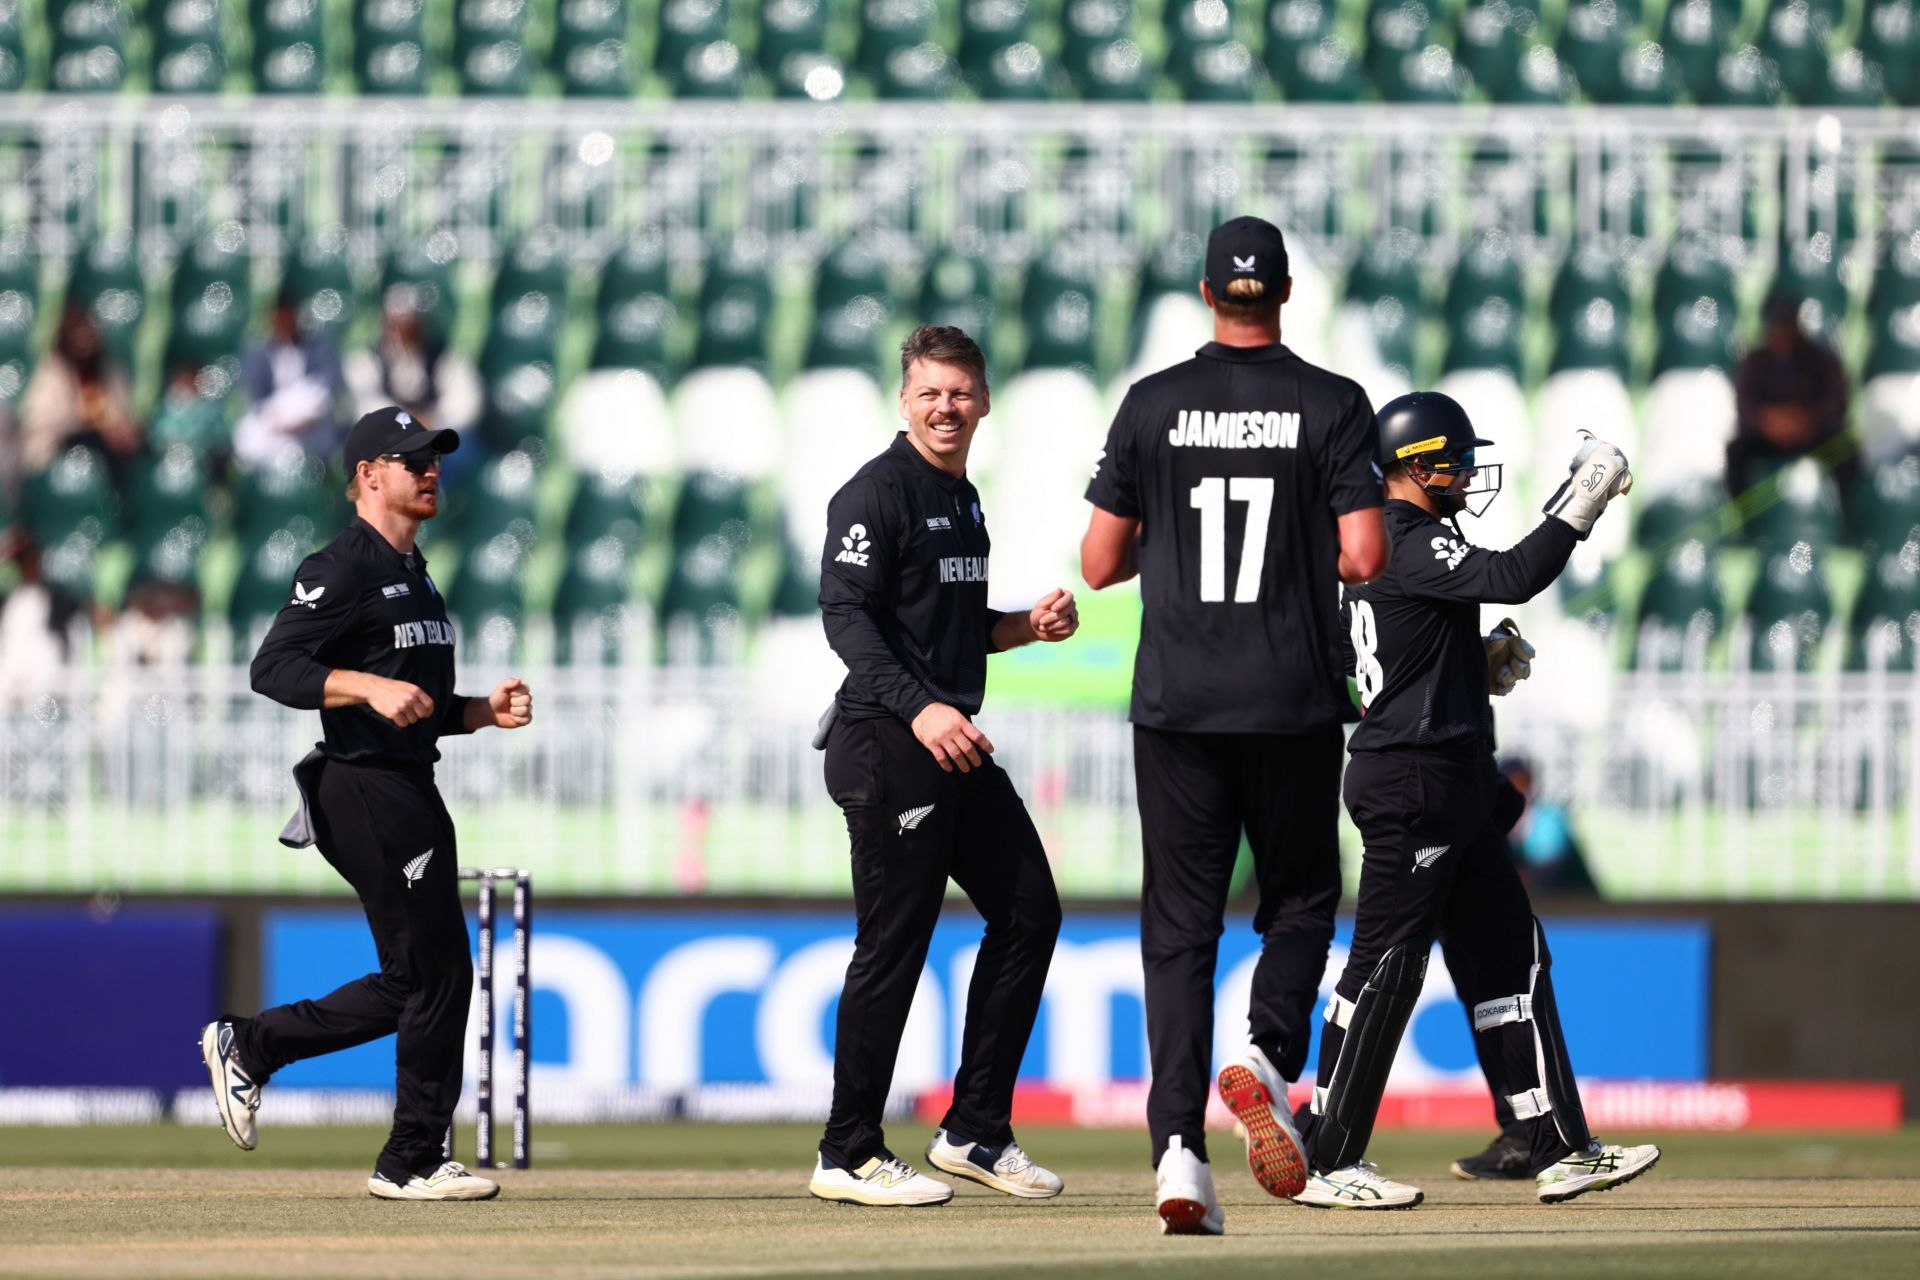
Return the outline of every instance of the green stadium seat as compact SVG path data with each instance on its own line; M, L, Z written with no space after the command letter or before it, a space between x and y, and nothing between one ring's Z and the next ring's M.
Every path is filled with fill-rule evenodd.
M1920 536L1916 531L1920 529L1920 454L1909 453L1896 459L1863 468L1854 490L1851 512L1854 535L1863 552L1869 557L1889 549L1898 548Z
M1145 101L1151 94L1157 75L1139 44L1130 38L1120 38L1098 46L1086 54L1083 69L1070 74L1081 96L1088 101L1123 102Z
M659 6L654 51L655 68L670 79L678 79L688 55L712 43L726 39L731 14L727 0L666 0Z
M287 261L280 289L292 296L298 307L303 331L328 335L337 339L355 317L358 298L346 256L347 231L337 223L303 239Z
M972 79L978 80L988 76L992 60L1009 46L1029 41L1032 0L961 0L958 6L959 28L959 60L964 74Z
M10 413L9 407L23 391L35 359L34 329L39 295L37 258L32 250L31 241L22 233L10 233L0 237L0 413Z
M663 386L671 383L676 366L672 344L680 310L673 294L664 237L655 227L629 236L622 248L609 259L601 272L597 302L598 330L590 364L595 369L639 368Z
M888 55L877 76L876 93L883 99L942 100L952 95L960 83L958 66L943 47L931 41L896 49Z
M1170 0L1162 11L1170 63L1181 60L1195 50L1225 43L1233 38L1235 31L1235 4L1230 0Z
M428 69L428 48L425 31L425 0L356 0L354 15L354 69L359 92L370 95L412 96L425 92Z
M1131 39L1135 17L1133 0L1067 0L1061 12L1061 65L1076 82L1082 84L1094 75L1094 62L1097 55L1112 56L1107 51L1114 42Z
M235 480L233 505L235 534L243 549L263 545L275 532L288 531L303 545L312 544L335 510L335 501L325 463L294 446L279 452L265 465L239 473Z
M81 248L69 268L66 304L86 306L107 344L123 365L131 364L135 333L145 310L145 288L131 236L121 231L96 237Z
M1639 506L1634 523L1634 539L1639 547L1656 553L1688 541L1704 542L1712 550L1725 541L1732 516L1725 489L1717 477L1698 476L1669 486Z
M1878 670L1910 676L1916 668L1916 648L1920 648L1920 534L1898 545L1886 547L1868 555L1868 571L1849 615L1846 666L1852 670Z
M816 618L819 614L818 595L820 583L819 570L800 549L789 544L783 548L782 565L773 594L768 603L769 619Z
M617 537L607 535L577 546L570 556L552 607L556 658L561 664L616 665L626 654L640 616L631 599L630 547Z
M381 280L381 293L383 301L402 289L410 299L413 309L422 315L425 326L431 334L443 338L453 331L457 318L458 294L454 287L453 263L458 253L458 243L451 232L442 231L423 237L405 237L397 244L384 265Z
M1851 167L1829 158L1820 158L1811 162L1805 176L1805 222L1797 224L1786 206L1789 169L1783 161L1777 173L1782 200L1780 236L1783 247L1795 240L1824 235L1834 249L1843 250L1859 238L1858 195Z
M1856 48L1848 48L1826 54L1809 101L1814 104L1839 108L1875 108L1888 102L1888 78L1883 64Z
M920 58L925 59L924 46L940 47L936 40L939 14L935 0L861 0L859 11L858 61L861 69L880 86L900 76L890 65L897 54L920 49ZM882 96L924 96L883 92Z
M1351 44L1339 36L1331 35L1319 41L1302 47L1293 56L1285 69L1274 72L1286 98L1293 101L1346 103L1358 100L1365 92L1366 82L1361 61Z
M463 555L454 592L448 597L450 615L458 630L459 646L464 662L495 665L514 661L520 654L525 615L524 580L528 548L513 533L504 532L469 546Z
M326 79L326 19L320 0L250 0L250 25L252 40L251 64L255 91L262 93L286 93L307 94L320 92Z
M1610 91L1603 94L1582 79L1582 86L1593 100L1635 106L1665 106L1677 100L1683 91L1677 64L1660 42L1651 40L1624 43L1616 60L1617 71Z
M1469 315L1489 299L1498 299L1516 311L1524 305L1524 285L1520 263L1510 236L1504 230L1492 230L1479 234L1461 256L1449 282L1444 301L1443 314L1450 328L1457 328L1466 322Z
M838 57L828 52L830 16L827 0L769 0L760 7L759 39L756 50L757 63L771 76L776 96L824 101L839 100L846 88L846 70Z
M769 258L765 241L756 235L740 235L717 251L703 285L693 363L697 367L732 366L764 369L767 359L767 324L773 301L768 275Z
M1640 600L1632 663L1635 669L1668 672L1704 669L1707 649L1724 624L1726 607L1719 583L1712 543L1689 539L1672 547L1647 583Z
M1056 95L1056 78L1044 55L1036 44L1018 39L998 46L985 55L977 73L968 73L968 81L983 99L989 101L1018 101L1043 100Z
M1174 54L1169 63L1169 72L1183 99L1198 103L1248 102L1252 100L1258 83L1258 68L1252 53L1240 41L1225 41L1220 43L1194 47Z
M1827 13L1808 4L1806 0L1785 0L1769 7L1758 37L1758 49L1774 66L1784 89L1798 103L1816 102L1826 78L1827 46L1833 34L1833 23Z
M1028 267L1022 298L1022 318L1027 331L1026 369L1081 368L1090 376L1094 373L1098 283L1091 266L1091 255L1058 246L1043 253Z
M519 542L522 551L530 551L536 542L539 471L534 455L522 449L514 449L489 459L447 496L455 531L464 544L477 544L506 534Z
M1367 74L1377 92L1387 101L1440 103L1460 101L1470 83L1471 78L1443 44L1432 11L1420 0L1373 0L1367 14L1368 41L1365 56Z
M1561 63L1576 80L1589 99L1599 102L1613 102L1620 96L1623 71L1622 59L1627 50L1626 27L1617 8L1611 5L1575 4L1569 6L1555 45Z
M1596 300L1606 301L1624 324L1631 307L1631 297L1618 246L1603 239L1591 238L1576 242L1563 261L1551 287L1548 302L1548 317L1552 327L1558 330L1572 322Z
M1831 235L1822 232L1784 246L1770 291L1789 294L1800 301L1799 315L1802 328L1829 345L1834 345L1848 307L1848 297Z
M1409 379L1415 366L1418 320L1425 312L1421 274L1423 251L1421 239L1405 229L1396 229L1370 242L1349 274L1346 286L1346 301L1364 308L1366 324L1381 364Z
M147 13L151 44L152 85L155 92L189 94L216 92L221 88L227 69L219 0L148 0Z
M660 605L661 630L666 658L670 664L720 665L736 658L740 644L741 599L734 573L743 543L717 532L679 546Z
M804 364L809 368L848 367L871 371L880 360L879 342L893 311L893 296L888 259L884 246L871 235L855 235L844 240L822 259L816 275L814 294L815 318Z
M454 60L461 79L462 93L475 96L521 96L527 92L531 78L531 59L526 50L526 0L457 0L454 9Z
M118 91L125 77L126 62L122 51L127 33L128 11L122 0L47 0L46 15L51 34L48 87L58 93L90 93Z
M138 543L152 542L172 530L187 526L203 541L211 531L207 499L209 483L203 460L189 446L175 443L154 459L144 459L135 465L129 478L126 506L126 525L129 535Z
M1912 0L1867 0L1858 33L1859 51L1883 69L1888 87L1896 101L1903 105L1920 105L1920 18Z
M647 530L651 502L648 484L638 477L610 468L582 472L569 506L563 529L566 545L576 549L608 537L616 539L628 554L639 550Z
M1867 304L1867 312L1870 322L1881 325L1892 314L1920 303L1920 229L1908 233L1883 236L1876 246L1876 258Z
M287 604L295 573L313 545L313 536L282 528L255 542L242 542L245 557L229 597L228 620L234 635L234 658L243 665L249 660L280 609Z
M119 527L119 508L104 454L92 446L75 444L63 450L47 467L23 480L19 511L34 544L48 548L78 533L97 546L115 535Z
M570 96L597 97L623 97L632 93L634 60L629 39L629 15L626 0L562 0L556 11L550 62L561 78L564 93Z
M1746 513L1745 535L1765 552L1781 552L1801 542L1819 550L1837 544L1843 536L1840 497L1832 477L1811 460L1805 459L1766 471L1755 470L1756 485L1741 498L1739 508Z
M1698 103L1717 102L1720 59L1731 45L1736 27L1740 24L1741 12L1738 0L1670 0L1664 15L1660 41L1678 82Z
M1467 5L1458 17L1454 51L1461 64L1471 74L1478 85L1497 101L1508 101L1518 82L1523 45L1537 26L1537 17L1529 10L1515 10L1502 0L1478 0Z
M919 296L918 315L923 323L954 326L983 337L991 332L995 309L992 272L984 258L949 248L934 255L927 264Z
M201 234L183 253L175 270L171 295L171 325L167 348L167 367L190 361L198 365L218 363L237 369L237 356L249 332L251 320L250 259L246 227L235 221L226 221Z
M1870 316L1868 356L1862 372L1862 381L1869 384L1881 377L1920 374L1920 302L1883 316Z
M1540 105L1561 105L1573 101L1580 88L1579 81L1572 69L1565 65L1551 46L1540 44L1529 48L1521 55L1516 74L1498 96L1501 102Z
M1817 552L1810 544L1803 542L1767 554L1746 606L1746 619L1751 632L1748 660L1753 671L1811 671L1818 658L1820 646L1833 620L1833 606Z
M1731 269L1716 245L1705 239L1689 238L1675 244L1656 280L1654 302L1657 343L1654 369L1655 375L1671 369L1732 368L1736 313L1735 291Z
M0 93L17 92L26 86L26 53L20 0L0 0Z
M1757 45L1744 44L1719 58L1704 103L1711 106L1760 108L1778 106L1784 101L1784 88L1777 64Z
M736 43L722 38L691 48L671 70L675 95L686 98L735 98L741 94L749 66Z

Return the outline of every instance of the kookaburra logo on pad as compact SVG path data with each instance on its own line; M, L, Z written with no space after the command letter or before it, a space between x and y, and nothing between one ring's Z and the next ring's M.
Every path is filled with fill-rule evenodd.
M1233 268L1236 273L1252 273L1255 269L1256 255L1250 255L1244 258L1234 255L1233 260Z
M294 585L294 595L291 603L301 604L311 609L316 607L326 589L323 584L310 590L297 581Z
M851 526L847 535L842 538L843 550L834 557L835 562L846 563L860 567L867 567L869 560L867 550L871 544L867 537L867 530L863 524L856 523Z

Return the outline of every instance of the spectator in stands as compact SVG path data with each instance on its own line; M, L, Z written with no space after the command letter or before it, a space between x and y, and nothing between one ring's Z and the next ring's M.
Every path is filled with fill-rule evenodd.
M465 432L478 418L482 398L480 380L472 363L450 350L444 336L432 331L429 318L418 308L416 290L409 284L391 286L383 299L381 330L372 351L354 354L347 365L347 378L361 413L386 405L398 405L429 426Z
M323 334L301 332L299 299L285 289L275 300L267 339L244 353L240 381L250 407L235 429L233 444L235 460L244 466L258 465L274 455L288 442L296 443L310 454L324 456L337 449L341 439L336 400L344 385L339 352Z
M61 316L51 350L37 365L25 393L20 413L22 464L28 475L42 470L69 445L83 443L102 449L117 479L123 478L127 463L142 445L142 435L129 407L129 380L107 347L88 309L70 304Z
M1571 826L1570 816L1562 804L1538 796L1532 766L1526 759L1515 757L1501 762L1500 770L1526 803L1508 838L1510 852L1531 894L1572 897L1577 896L1598 897L1598 891Z
M1765 340L1742 359L1735 374L1737 416L1736 435L1727 447L1726 484L1735 498L1785 465L1820 449L1842 435L1846 428L1849 393L1845 372L1833 351L1802 328L1799 317L1800 300L1787 292L1775 292L1765 301ZM1828 449L1824 457L1843 494L1849 493L1856 464L1852 450L1839 447L1845 458Z
M220 401L202 394L201 385L205 369L193 360L178 362L172 370L149 422L148 439L157 454L176 444L185 445L202 458L226 454L231 443L225 412Z
M81 609L80 604L47 584L42 576L38 550L19 536L0 533L0 564L11 559L17 566L20 580L0 601L0 704L18 705L45 692L47 673L63 667L67 659L67 629Z

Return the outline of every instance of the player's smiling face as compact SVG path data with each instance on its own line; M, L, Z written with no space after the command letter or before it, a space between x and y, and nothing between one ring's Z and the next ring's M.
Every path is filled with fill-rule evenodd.
M911 441L926 460L956 474L963 473L968 450L978 423L989 411L988 389L975 373L965 366L923 359L913 361L901 389L901 409Z

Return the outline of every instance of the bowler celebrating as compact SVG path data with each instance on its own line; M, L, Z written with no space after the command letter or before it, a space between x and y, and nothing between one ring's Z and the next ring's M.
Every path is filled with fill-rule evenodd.
M987 655L1028 643L1066 640L1079 625L1072 595L1058 588L1026 612L1002 614L987 607L990 540L978 493L965 476L970 443L989 406L985 359L976 344L958 328L922 326L902 346L900 408L908 426L886 451L862 467L831 501L820 597L827 637L849 669L825 727L825 778L849 829L858 935L838 1008L833 1101L809 1190L822 1199L877 1206L938 1205L953 1197L952 1186L919 1173L889 1150L880 1126L901 1038L950 876L988 923L973 969L953 1104L925 1152L935 1168L1021 1198L1058 1196L1061 1179L1031 1162L1014 1139L1010 1118L1014 1080L1035 1020L1062 916L1050 869L1033 824L985 735L971 722L983 702Z
M367 1183L372 1196L408 1200L474 1200L497 1196L499 1185L443 1158L443 1144L461 1088L465 1031L473 984L466 922L458 894L456 836L432 777L440 736L530 723L531 693L519 679L505 680L485 699L454 693L454 634L443 602L414 543L420 524L438 514L440 458L460 443L455 431L429 429L403 410L390 406L365 415L350 431L344 449L356 519L299 567L290 595L251 664L253 689L290 707L320 710L324 741L295 768L302 808L280 839L295 848L313 843L360 897L377 945L380 969L321 997L207 1025L200 1044L227 1133L244 1150L256 1146L255 1116L266 1081L283 1066L397 1033L394 1127Z

